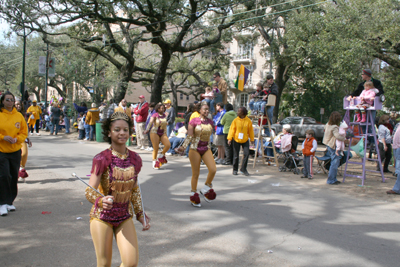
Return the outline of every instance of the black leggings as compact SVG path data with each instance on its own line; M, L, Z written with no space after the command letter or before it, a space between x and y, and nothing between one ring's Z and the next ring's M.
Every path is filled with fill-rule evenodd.
M21 160L21 150L10 153L4 153L0 152L0 205L9 204L7 205L12 205L17 195L18 190L17 186L19 169Z
M388 167L391 159L392 157L392 145L390 144L385 144L387 145L387 149L385 152L384 148L383 143L379 142L378 146L381 159L381 162L384 162L383 167L383 171L388 171ZM378 162L377 168L379 171L379 164Z

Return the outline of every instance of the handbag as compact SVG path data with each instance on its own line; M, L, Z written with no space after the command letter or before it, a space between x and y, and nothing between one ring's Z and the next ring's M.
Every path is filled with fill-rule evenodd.
M31 118L32 120L36 118L35 117L33 114L30 116L30 120Z
M350 147L352 148L351 149L360 157L364 157L364 152L365 154L364 147L364 137L360 138L362 139L355 145Z

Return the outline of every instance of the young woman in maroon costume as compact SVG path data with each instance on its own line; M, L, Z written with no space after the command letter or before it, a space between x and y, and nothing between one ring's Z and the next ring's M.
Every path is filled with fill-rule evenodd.
M89 184L94 188L98 189L105 197L102 196L94 190L89 187L86 188L86 197L93 205L90 214L90 229L96 253L97 261L97 266L111 266L113 235L115 237L120 253L122 263L121 266L137 266L139 258L138 245L136 231L132 219L133 216L143 224L143 231L150 229L149 217L143 214L140 189L138 185L138 175L142 166L142 160L138 154L127 149L125 144L127 140L132 133L133 125L131 118L124 113L116 112L108 119L103 122L103 139L111 144L110 148L105 150L94 157Z

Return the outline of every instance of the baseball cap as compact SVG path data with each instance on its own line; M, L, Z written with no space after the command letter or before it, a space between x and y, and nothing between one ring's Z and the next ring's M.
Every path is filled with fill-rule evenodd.
M145 98L145 96L144 95L140 95L139 98L142 99L140 98Z
M164 101L164 104L171 104L171 100L169 99L168 99Z

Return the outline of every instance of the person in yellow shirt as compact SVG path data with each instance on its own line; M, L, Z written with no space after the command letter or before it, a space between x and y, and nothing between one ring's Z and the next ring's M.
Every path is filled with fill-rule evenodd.
M131 108L127 107L127 101L124 99L122 99L118 107L114 109L114 112L122 112L126 114L131 118L132 118L132 112Z
M247 116L248 110L244 107L240 107L237 113L238 117L234 119L230 127L227 139L228 140L228 144L233 146L233 150L234 154L233 159L233 175L238 175L239 156L240 148L241 146L243 149L243 158L241 167L240 172L246 176L249 176L247 169L248 160L249 156L249 138L253 146L254 142L254 132L251 120Z
M32 103L32 105L27 109L28 123L31 135L33 134L33 130L36 125L36 135L40 136L39 129L40 116L42 113L41 107L37 105L37 100L33 100Z
M3 216L7 215L9 211L15 211L16 209L13 203L17 195L18 190L17 186L19 169L21 160L21 150L22 144L28 136L28 131L26 122L22 114L18 112L14 106L15 98L13 94L9 92L5 92L0 99L0 215Z
M90 141L94 141L96 134L96 122L100 120L100 118L99 113L100 115L99 109L97 109L97 105L94 103L92 103L91 107L92 107L87 113L85 122L90 126L90 130L89 139Z
M201 104L201 102L194 104L193 111L189 119L189 123L192 119L200 117L200 113L199 112Z
M28 156L28 144L30 148L31 146L32 148L32 144L28 137L22 144L21 151L21 160L19 172L19 179L23 181L21 182L25 182L25 178L29 177L28 173L26 172L25 167L27 162ZM21 100L17 100L16 102L15 100L15 106L16 110L22 114L25 119L24 112L24 108L23 104Z

